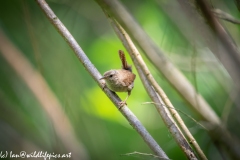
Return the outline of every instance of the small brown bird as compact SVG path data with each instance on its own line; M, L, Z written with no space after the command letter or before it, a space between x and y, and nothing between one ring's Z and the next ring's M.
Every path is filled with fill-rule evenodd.
M120 106L122 107L126 102L131 93L132 88L133 90L134 85L134 81L136 77L136 75L132 73L132 67L129 65L127 63L124 52L121 50L119 50L119 54L122 64L122 69L116 69L110 70L104 73L103 77L99 79L105 79L107 87L111 90L115 92L128 92L128 95L125 100L120 102Z

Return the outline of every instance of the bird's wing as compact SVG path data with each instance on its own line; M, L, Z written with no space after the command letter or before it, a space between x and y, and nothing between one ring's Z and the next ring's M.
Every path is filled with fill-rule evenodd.
M121 78L124 86L128 86L132 84L134 81L136 77L136 75L131 72L127 70L122 70L126 73L124 74L123 75Z

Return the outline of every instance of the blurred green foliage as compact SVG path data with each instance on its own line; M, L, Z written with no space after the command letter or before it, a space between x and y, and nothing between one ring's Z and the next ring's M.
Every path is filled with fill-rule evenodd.
M40 72L60 101L66 114L74 127L77 136L83 143L91 159L119 159L123 160L134 159L151 159L150 157L138 156L119 156L133 151L152 153L148 147L97 85L84 68L65 41L58 33L45 16L35 1L12 0L0 2L0 26L11 41L27 58L35 68ZM51 152L64 150L49 119L32 93L4 59L0 55L0 131L0 150L22 150L23 141L28 141L39 148ZM100 8L94 1L82 0L47 0L49 5L75 38L97 69L102 73L110 69L117 68L121 66L117 53L118 49L125 49L113 31ZM126 1L122 1L128 9L135 17L160 48L169 53L169 57L176 53L184 59L185 56L191 58L193 50L178 30L153 1ZM143 87L139 78L137 77L134 90L128 101L129 106L171 159L186 159L183 155L152 105L142 105L150 100ZM226 93L210 72L199 72L197 76L197 85L200 93L204 96L219 115L228 97ZM186 103L172 88L163 76L157 72L150 62L144 57L152 72L169 97L175 107L199 120L196 114L189 110ZM206 154L211 159L217 159L219 155L207 134L203 129L191 120L182 116ZM194 83L193 73L182 70L189 80ZM125 97L127 93L119 93L121 98ZM216 101L213 97L222 97ZM132 64L128 55L127 61ZM190 66L192 62L186 62ZM133 72L137 73L134 67Z

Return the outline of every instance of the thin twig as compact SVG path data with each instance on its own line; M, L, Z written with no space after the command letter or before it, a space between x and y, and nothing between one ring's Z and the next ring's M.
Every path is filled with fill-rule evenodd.
M168 108L173 109L181 113L189 118L204 129L205 130L209 130L200 123L192 117L186 113L182 111L179 109L177 109L172 107L166 106L164 103L163 105ZM141 103L144 104L156 104L153 102L143 102L145 103Z
M158 156L151 154L147 153L143 153L135 151L131 153L121 154L121 156L129 156L136 155L149 156L155 158L157 158L163 160L172 160L170 159L162 158Z
M219 9L212 9L214 10L210 10L214 13L215 16L221 19L225 20L234 24L240 24L240 20L239 20L235 18L231 15Z
M119 97L114 93L112 92L106 87L98 80L102 77L98 71L91 62L78 44L71 34L53 12L51 9L44 0L36 0L39 5L50 21L67 42L77 56L80 61L92 77L98 84L103 90L105 93L107 95L117 108L119 108L119 102L121 101ZM130 110L126 105L122 107L120 111L132 126L140 135L146 143L152 150L157 156L161 157L168 158L164 151L163 151L157 143L152 137L141 123L137 118Z

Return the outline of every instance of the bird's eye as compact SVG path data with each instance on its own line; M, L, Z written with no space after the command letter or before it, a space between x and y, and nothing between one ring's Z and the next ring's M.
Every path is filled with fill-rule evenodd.
M112 78L114 76L112 74L108 77Z

